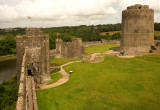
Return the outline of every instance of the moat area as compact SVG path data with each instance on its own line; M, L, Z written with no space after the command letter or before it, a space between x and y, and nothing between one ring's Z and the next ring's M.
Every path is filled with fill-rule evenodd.
M9 60L0 62L0 82L1 84L4 80L8 80L16 71L16 59L12 59L14 60Z

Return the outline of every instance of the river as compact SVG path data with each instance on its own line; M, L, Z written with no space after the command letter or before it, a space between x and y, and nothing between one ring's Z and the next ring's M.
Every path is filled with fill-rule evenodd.
M0 62L0 83L4 81L5 79L5 81L9 79L16 71L16 59L12 60L9 60Z

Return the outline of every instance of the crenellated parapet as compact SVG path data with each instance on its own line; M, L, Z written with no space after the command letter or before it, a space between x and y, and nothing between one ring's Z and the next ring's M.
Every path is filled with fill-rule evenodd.
M144 19L148 19L146 18L151 19L154 15L154 10L153 9L149 9L149 6L147 5L133 5L135 6L131 6L127 7L127 9L122 11L122 17L125 18L136 18L140 19L140 18Z

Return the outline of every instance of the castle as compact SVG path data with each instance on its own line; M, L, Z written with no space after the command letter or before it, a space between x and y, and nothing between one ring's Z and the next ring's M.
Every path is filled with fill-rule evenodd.
M141 6L143 5L137 4L136 5L127 7L127 9L122 11L122 34L120 50L121 51L128 53L137 53L148 52L151 50L151 46L154 46L154 11L153 9L149 9L149 6L147 5Z
M91 43L89 42L83 42L82 44L82 39L80 38L74 38L73 37L72 42L64 42L60 39L56 39L56 49L51 51L49 49L49 36L47 35L43 35L42 31L39 29L26 29L26 35L20 36L16 36L16 46L17 54L16 52L17 60L17 72L19 85L18 98L16 109L19 110L38 110L37 102L36 97L35 88L41 88L41 85L46 83L50 81L50 72L49 57L50 57L49 53L52 53L51 57L58 58L81 58L84 53L84 47L87 47L95 45L108 44L119 44L120 42L116 40L111 41L107 41L103 39L100 41L96 41ZM138 4L133 6L127 7L127 9L122 12L122 37L121 42L120 51L124 51L127 53L137 53L148 52L151 50L151 46L154 46L154 10L149 8L148 4L143 6ZM159 45L159 43L156 44Z

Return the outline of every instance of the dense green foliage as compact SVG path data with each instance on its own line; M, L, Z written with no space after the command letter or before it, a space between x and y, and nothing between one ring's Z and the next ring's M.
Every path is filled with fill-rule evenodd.
M16 52L16 43L15 36L18 35L23 35L24 33L24 29L18 28L17 28L13 30L4 30L0 29L0 56L6 55L9 54L15 54Z
M154 23L154 30L159 31L160 31L160 23Z
M83 41L99 41L102 39L111 40L116 39L120 39L121 35L120 32L117 32L121 30L121 24L119 23L117 24L99 25L95 26L91 25L92 26L81 25L83 26L72 26L58 27L44 28L42 29L44 33L49 35L50 37L50 49L54 49L55 47L55 42L57 38L62 40L68 42L72 41L72 38L77 37L82 38ZM16 51L15 46L15 36L17 35L21 35L25 34L25 32L23 28L16 28L12 30L8 30L0 29L0 56L10 54L15 54ZM155 26L155 30L160 31L160 23L155 23L154 26ZM106 32L110 32L115 31L117 31L113 34L106 33L105 35L101 35L101 33ZM155 40L160 40L160 35L155 35Z
M102 39L111 40L116 39L120 39L121 36L120 33L116 33L113 35L106 34L105 36L100 35L101 33L102 32L117 31L121 30L121 24L109 24L111 25L106 25L90 26L84 26L86 25L81 26L61 27L44 28L43 31L44 33L49 35L50 37L50 47L51 49L55 48L55 41L58 37L58 39L62 39L64 41L68 42L72 41L72 38L77 37L82 38L83 41L100 41Z
M9 35L7 36L1 40L0 41L0 55L14 54L16 53L16 44L15 37L13 35Z
M38 90L37 95L39 110L160 110L160 105L159 101L160 93L160 73L159 75L160 68L158 68L160 65L160 56L143 56L132 58L121 58L109 56L106 57L104 62L93 64L74 63L67 66L63 68L68 72L71 70L75 72L70 76L70 80L66 83L60 86L54 88L43 90Z
M17 98L18 91L17 80L17 76L15 73L8 81L4 81L1 85L0 83L0 110L15 110Z

